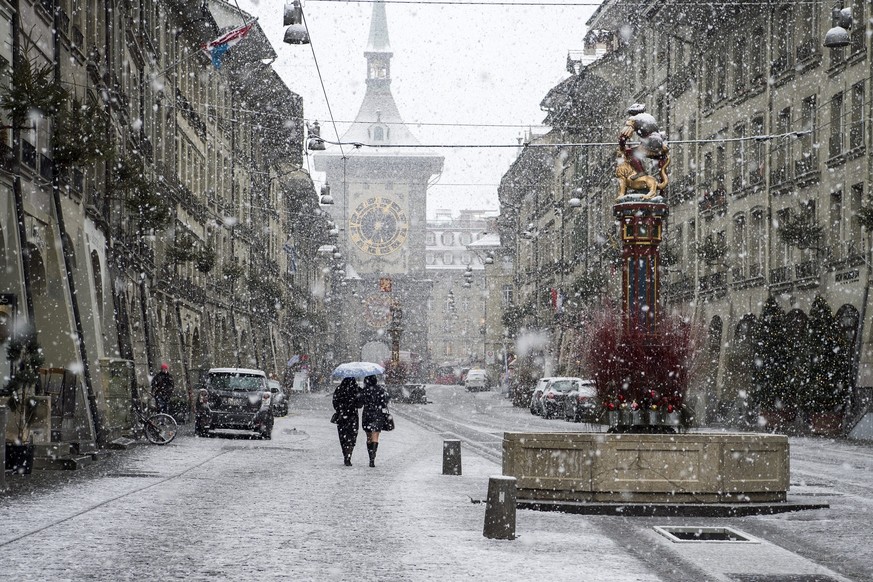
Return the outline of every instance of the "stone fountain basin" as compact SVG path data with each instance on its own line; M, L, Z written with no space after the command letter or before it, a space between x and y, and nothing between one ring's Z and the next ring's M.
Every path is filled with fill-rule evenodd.
M729 433L633 434L594 433L510 433L503 433L503 474L517 478L517 495L520 500L553 500L581 502L655 503L738 503L785 502L789 485L789 443L785 435Z

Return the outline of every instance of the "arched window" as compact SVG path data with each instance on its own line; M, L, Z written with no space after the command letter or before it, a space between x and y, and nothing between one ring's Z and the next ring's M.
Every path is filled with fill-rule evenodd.
M450 232L443 232L441 236L441 241L444 246L452 246L454 243L454 233Z
M434 246L436 243L436 237L435 233L431 232L427 232L426 235L426 245L430 246Z
M443 252L443 264L448 265L452 265L454 262L454 258L453 253L449 252L445 252L444 254Z
M384 129L378 126L373 129L373 137L374 141L383 141L384 139Z

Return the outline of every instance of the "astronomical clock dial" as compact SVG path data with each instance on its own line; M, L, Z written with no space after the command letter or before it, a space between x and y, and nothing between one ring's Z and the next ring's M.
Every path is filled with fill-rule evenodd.
M365 298L364 303L364 317L368 325L375 329L386 327L390 321L392 300L389 295L381 294L374 294Z
M350 238L357 247L365 253L376 256L382 256L392 254L401 248L407 240L408 228L408 218L402 207L390 198L377 196L369 198L356 207L349 219Z

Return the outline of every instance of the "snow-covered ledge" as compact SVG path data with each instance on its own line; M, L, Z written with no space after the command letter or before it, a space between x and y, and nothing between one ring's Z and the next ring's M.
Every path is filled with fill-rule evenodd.
M589 502L654 503L736 503L785 501L789 485L789 441L784 435L724 433L690 433L671 435L594 433L505 433L503 443L503 474L517 478L518 500L559 500Z

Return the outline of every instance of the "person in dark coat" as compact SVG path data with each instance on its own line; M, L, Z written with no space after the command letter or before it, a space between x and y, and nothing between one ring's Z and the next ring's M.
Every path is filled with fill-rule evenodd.
M357 381L353 378L345 378L336 389L332 399L334 408L336 413L338 434L345 465L352 466L351 459L353 450L355 446L359 427L358 410L359 406L359 391Z
M361 393L362 415L362 426L367 436L367 448L370 460L369 467L375 467L375 459L381 431L388 429L389 417L388 404L389 396L385 388L378 384L376 376L366 376L364 380L364 387Z
M151 383L152 393L155 400L156 409L160 413L169 414L170 402L174 389L174 381L169 372L168 364L162 363L160 372L153 377Z

